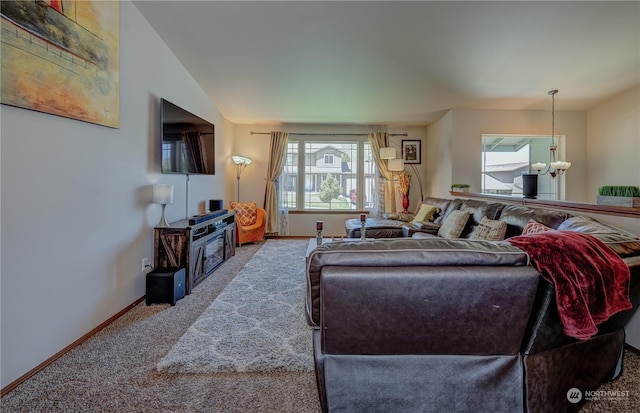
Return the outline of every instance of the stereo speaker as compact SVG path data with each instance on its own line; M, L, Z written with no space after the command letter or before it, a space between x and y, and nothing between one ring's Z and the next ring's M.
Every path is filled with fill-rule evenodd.
M538 174L522 174L523 186L523 198L536 199L537 197L537 190Z
M217 211L222 209L223 207L223 200L210 200L209 203L209 211Z
M153 303L168 303L173 306L177 301L185 296L185 286L186 280L184 267L176 270L166 269L155 270L146 274L146 305Z

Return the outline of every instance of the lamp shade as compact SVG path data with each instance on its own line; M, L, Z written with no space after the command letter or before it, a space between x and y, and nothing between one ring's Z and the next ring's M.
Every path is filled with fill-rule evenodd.
M389 159L388 162L388 170L393 172L397 172L405 170L404 169L404 161L401 159Z
M536 163L531 164L532 167L539 172L545 168L546 167L546 163L538 162Z
M246 166L252 163L252 160L249 158L243 156L235 155L233 156L232 157L232 161L237 165L244 165Z
M380 148L380 158L383 159L395 159L396 157L396 149L392 147L382 147L384 148Z
M174 186L169 184L154 184L153 187L153 203L162 204L164 205L173 203Z

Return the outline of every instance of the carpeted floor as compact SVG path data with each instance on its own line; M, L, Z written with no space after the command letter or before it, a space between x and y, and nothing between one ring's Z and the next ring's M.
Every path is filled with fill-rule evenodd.
M0 411L5 412L40 412L44 413L67 412L137 412L261 412L320 413L314 373L228 373L206 374L162 374L155 370L156 365L262 245L250 244L237 249L237 255L225 263L175 306L155 304L149 307L142 303L84 343L71 351L11 392L0 401ZM630 395L612 400L603 399L588 403L582 408L581 413L612 412L627 413L640 411L640 357L626 351L625 370L620 379L602 386L599 390L627 391Z

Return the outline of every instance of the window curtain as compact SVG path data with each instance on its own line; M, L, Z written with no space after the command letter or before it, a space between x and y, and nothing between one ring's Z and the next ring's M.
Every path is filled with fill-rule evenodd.
M388 170L386 162L380 158L380 148L386 147L390 147L388 134L385 132L374 132L369 134L368 138L372 149L374 160L382 178L380 186L380 192L378 199L378 211L376 216L380 215L384 212L396 212L396 206L395 193L393 181L393 173Z
M288 133L272 131L270 139L269 161L267 173L264 206L266 213L266 224L265 233L270 234L279 233L279 219L282 213L281 208L282 203L278 203L278 179L282 173L286 162L286 153L287 149Z

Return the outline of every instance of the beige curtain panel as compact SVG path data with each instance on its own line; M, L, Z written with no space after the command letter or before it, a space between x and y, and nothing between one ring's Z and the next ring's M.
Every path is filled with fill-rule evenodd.
M385 212L396 212L396 207L395 192L393 182L393 173L388 170L386 162L380 158L380 148L386 147L390 147L388 134L385 132L374 132L369 134L368 138L371 145L374 158L377 167L384 180L384 192L379 198L383 204L379 209L380 213Z
M264 206L266 213L266 233L278 233L278 213L276 181L282 173L286 160L287 143L288 139L288 133L272 131L270 141L270 150L268 170L267 173Z

